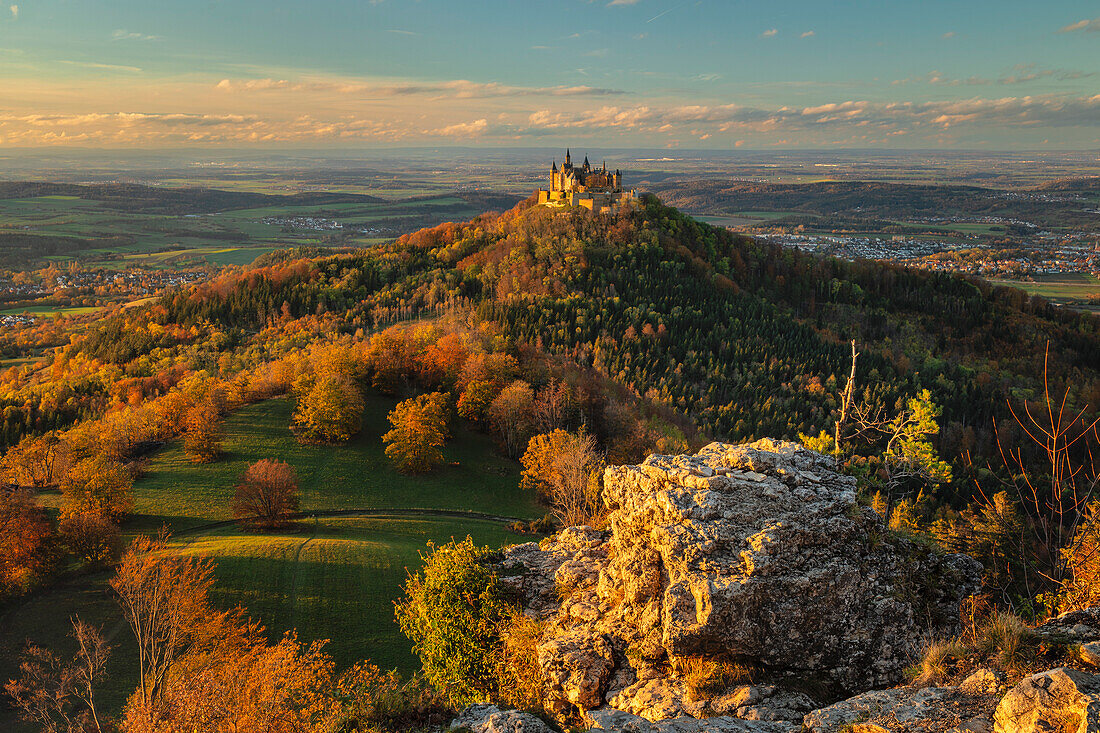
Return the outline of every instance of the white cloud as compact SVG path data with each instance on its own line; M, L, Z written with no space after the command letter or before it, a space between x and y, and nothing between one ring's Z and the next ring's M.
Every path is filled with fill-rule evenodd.
M148 41L161 40L161 36L145 34L136 32L131 32L124 29L117 29L112 34L112 40L118 41L125 40L137 40Z
M640 1L638 0L612 0L607 6L620 6L633 5Z
M450 125L434 131L434 134L451 137L477 137L482 135L487 131L488 127L487 119L483 118L475 121Z
M1083 19L1074 23L1065 26L1058 31L1061 33L1079 31L1100 32L1100 17L1090 19Z
M68 60L58 60L57 63L85 68L101 70L116 71L123 71L133 73L142 73L143 69L139 67L92 62L88 62Z
M760 36L764 38L768 38L776 36L778 32L777 28L773 28L763 32Z
M800 38L807 38L815 36L815 31L811 30L804 32L800 35Z
M10 7L10 11L13 19L18 19L20 12L20 6L16 4L12 4Z
M946 32L940 37L943 39L950 39L955 37L957 32L951 31L948 32Z
M261 79L233 80L226 78L218 82L216 89L226 92L245 92L278 91L350 94L389 97L396 97L422 95L433 95L461 99L535 96L562 97L592 97L626 95L626 91L582 85L547 87L515 87L492 82L485 83L462 80L435 82L375 83L352 79L315 79L300 81L293 81L282 79Z

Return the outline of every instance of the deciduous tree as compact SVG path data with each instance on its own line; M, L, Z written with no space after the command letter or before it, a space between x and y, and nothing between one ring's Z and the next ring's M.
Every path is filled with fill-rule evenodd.
M22 658L19 678L8 682L4 687L15 703L22 719L38 726L47 733L86 733L104 730L105 722L98 711L95 693L97 685L105 674L106 664L110 655L110 649L99 630L74 617L71 634L77 645L76 656L63 658L52 651L33 645L28 647Z
M589 524L600 525L602 514L600 476L604 464L598 453L594 437L584 432L574 435L561 429L532 438L522 459L524 485L537 490L551 505L555 517L566 526Z
M243 522L266 529L285 526L290 516L299 508L298 482L295 470L287 463L272 459L263 459L249 465L238 484L232 506L233 517Z
M345 377L333 374L326 374L318 377L307 393L299 401L293 417L292 428L304 443L335 443L347 441L360 430L364 405L361 391L355 383Z
M111 585L118 595L123 614L137 641L139 673L137 703L150 719L154 716L167 677L178 657L193 640L209 634L211 629L224 623L225 615L213 611L208 600L208 593L213 581L213 563L171 553L165 536L155 539L142 536L134 540L123 557Z
M43 511L29 491L22 489L11 490L0 487L0 596L24 584L38 569L42 560L41 551L51 529Z
M388 416L392 429L381 437L387 444L385 452L400 471L408 473L419 473L431 470L443 462L443 447L448 436L447 426L448 416L447 395L435 392L407 400L398 404Z
M221 412L212 400L203 400L195 405L187 412L185 420L184 450L195 463L208 463L214 461L221 454L224 435L221 420Z
M130 511L133 506L132 490L133 480L129 469L117 460L101 453L80 461L72 466L60 484L65 500L61 516L66 517L75 514L98 514L107 516L116 521Z
M530 437L533 430L534 418L534 392L526 381L516 380L511 383L492 401L488 412L501 436L507 453L511 456L517 456Z

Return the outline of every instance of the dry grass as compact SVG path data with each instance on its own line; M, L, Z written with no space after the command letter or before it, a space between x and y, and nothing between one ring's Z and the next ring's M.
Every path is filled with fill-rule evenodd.
M713 657L691 656L693 657L676 657L671 660L672 669L685 684L690 698L695 700L721 694L733 685L750 683L756 670L751 667L740 663Z

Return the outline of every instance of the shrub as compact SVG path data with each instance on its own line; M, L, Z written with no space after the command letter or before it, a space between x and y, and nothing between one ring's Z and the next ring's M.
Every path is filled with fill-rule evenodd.
M455 714L455 710L447 704L443 696L418 675L404 682L396 671L383 672L368 662L359 662L342 674L336 682L336 693L342 708L337 729L361 731L403 731L445 727Z
M496 576L485 565L490 553L488 548L476 547L469 535L465 540L436 547L424 558L424 565L420 572L410 576L405 585L405 599L396 605L396 616L402 631L413 643L413 650L421 660L425 677L456 706L487 699L498 691L495 652L501 639L502 625L513 615L513 610L504 600Z
M535 619L517 612L503 626L501 633L502 642L498 662L498 676L500 683L500 699L508 705L523 710L540 710L543 698L542 675L538 662L537 647L541 639L542 625Z

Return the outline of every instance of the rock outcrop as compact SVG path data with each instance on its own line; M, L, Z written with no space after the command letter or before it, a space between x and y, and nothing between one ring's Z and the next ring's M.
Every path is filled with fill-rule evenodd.
M1029 733L1033 731L1048 731L1060 733L1084 733L1100 731L1100 679L1093 675L1074 669L1058 668L1027 677L1010 690L998 704L994 717L994 733Z
M651 722L688 716L800 722L809 702L772 688L757 688L758 705L729 698L733 672L751 667L775 679L800 679L851 693L896 683L917 652L921 632L951 633L961 600L978 589L980 566L965 556L940 554L889 533L875 513L856 503L855 480L837 473L830 458L791 443L764 440L748 445L711 444L694 456L650 456L642 465L609 467L605 475L605 502L610 511L607 531L570 527L551 539L508 549L499 568L501 579L545 625L538 651L550 711L574 714L606 706Z

